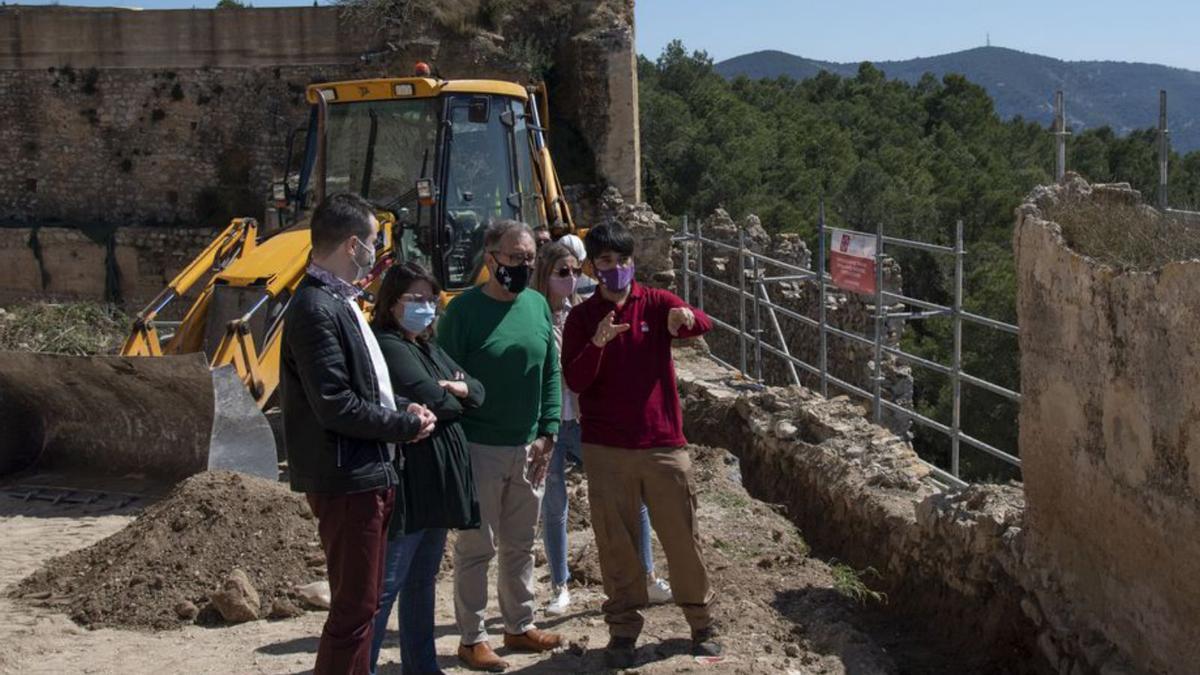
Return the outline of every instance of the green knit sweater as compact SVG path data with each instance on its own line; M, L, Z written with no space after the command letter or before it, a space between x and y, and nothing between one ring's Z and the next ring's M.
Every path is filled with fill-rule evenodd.
M541 434L557 434L560 419L560 370L551 314L548 304L541 294L527 288L512 302L498 301L486 295L480 286L465 292L450 303L438 325L437 340L442 349L472 376L482 382L488 394L482 406L465 412L462 425L470 442L487 445L514 446L528 444Z

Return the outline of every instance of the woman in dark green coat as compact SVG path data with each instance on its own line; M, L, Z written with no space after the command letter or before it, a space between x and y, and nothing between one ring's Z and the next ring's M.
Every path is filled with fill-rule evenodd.
M434 590L448 529L467 529L479 527L479 511L465 435L458 421L465 410L479 406L485 397L482 384L468 375L431 340L439 290L436 281L419 264L408 262L392 266L383 278L372 323L388 368L395 395L426 406L437 416L437 428L426 440L404 445L396 458L401 479L389 535L384 581L374 628L371 663L374 674L392 604L399 599L401 661L404 675L439 673L434 638Z

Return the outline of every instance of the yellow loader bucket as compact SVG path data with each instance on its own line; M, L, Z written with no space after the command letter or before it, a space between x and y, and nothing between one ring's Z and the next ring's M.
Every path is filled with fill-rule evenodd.
M271 427L231 365L210 370L202 353L151 358L111 356L83 357L0 351L0 476L31 470L89 476L139 475L173 482L209 469L229 469L276 480L279 472Z

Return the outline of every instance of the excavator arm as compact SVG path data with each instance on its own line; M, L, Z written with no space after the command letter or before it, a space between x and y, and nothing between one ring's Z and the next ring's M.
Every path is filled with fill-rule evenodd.
M120 352L123 356L161 356L164 352L155 321L157 316L171 303L184 296L208 274L218 272L234 259L251 251L257 244L257 221L249 218L239 218L234 220L188 265L138 314L131 331ZM200 298L190 309L188 315L193 321L184 320L178 325L187 326L192 324L197 313L202 313L207 301L208 288Z
M530 91L530 110L534 117L532 126L531 141L537 181L542 190L541 203L544 210L544 220L550 227L552 235L556 238L575 231L575 226L569 206L563 194L563 188L550 153L546 136L548 113L546 102L546 93L544 84L540 84Z

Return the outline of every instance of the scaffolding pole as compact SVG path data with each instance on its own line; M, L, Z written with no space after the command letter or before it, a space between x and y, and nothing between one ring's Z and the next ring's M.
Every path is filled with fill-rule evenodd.
M1056 181L1060 183L1065 179L1066 165L1066 137L1068 133L1066 129L1066 121L1064 95L1062 89L1055 93L1055 111L1054 134L1056 138Z
M1168 191L1168 179L1170 147L1167 112L1167 90L1160 90L1159 105L1158 137L1159 145L1158 152L1159 168L1158 207L1164 212L1169 208Z
M819 354L820 388L822 396L828 398L827 336L826 328L827 324L826 309L827 295L825 276L826 272L826 246L825 213L824 201L822 196L819 203L818 234L818 286L819 298L818 303L819 319Z
M952 378L953 396L951 438L951 474L957 478L961 477L960 468L962 353L962 320L964 263L965 251L963 237L963 222L960 218L956 224L955 251L955 281L954 302L952 314L953 328L953 345Z

